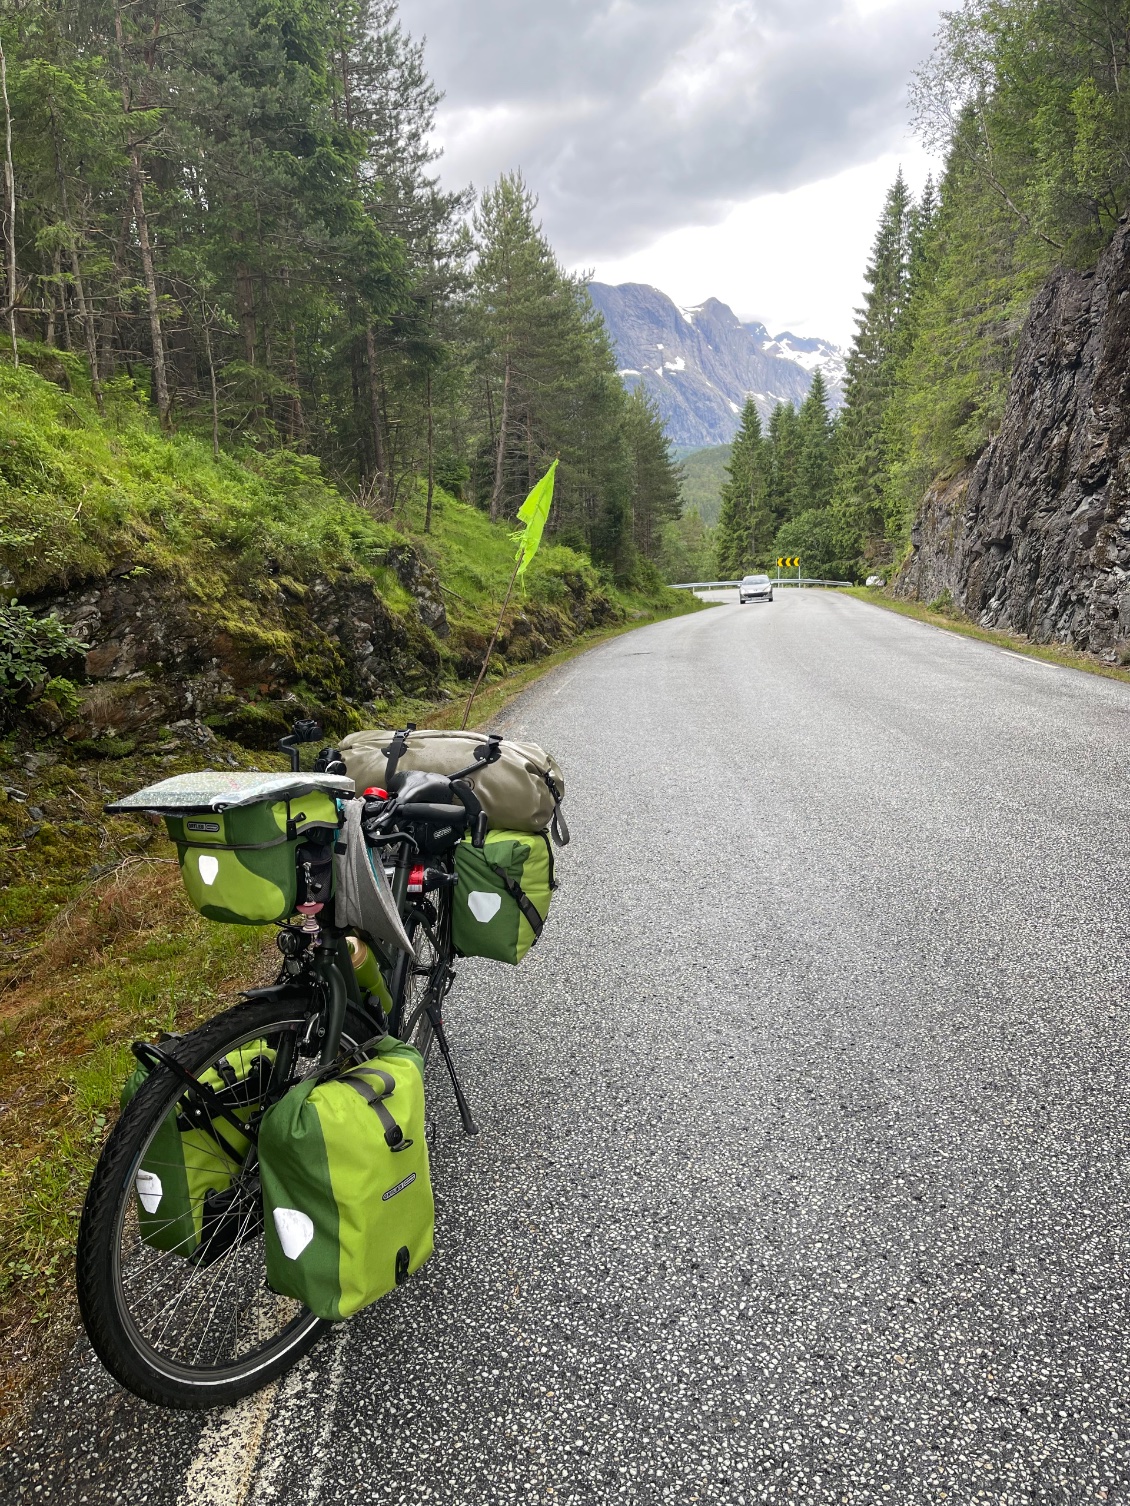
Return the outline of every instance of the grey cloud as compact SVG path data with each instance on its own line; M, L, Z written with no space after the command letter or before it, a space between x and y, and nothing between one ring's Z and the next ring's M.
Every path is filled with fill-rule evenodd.
M509 0L400 0L403 22L414 35L427 37L427 64L446 97L439 120L447 180L483 183L518 165L539 195L547 230L561 254L571 262L626 252L679 225L715 222L735 203L827 176L897 146L906 129L905 90L909 74L928 52L939 9L929 0L898 0L866 16L843 0Z

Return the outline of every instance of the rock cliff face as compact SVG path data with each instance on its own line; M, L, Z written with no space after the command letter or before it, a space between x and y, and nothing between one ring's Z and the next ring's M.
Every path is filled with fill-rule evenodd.
M244 601L199 602L177 580L124 568L105 579L50 599L50 608L86 647L84 664L74 666L86 681L80 710L67 727L67 737L130 736L162 724L204 722L249 745L271 745L296 715L313 713L340 721L349 710L397 693L435 694L442 664L433 633L446 634L447 626L437 582L406 545L388 563L417 601L419 617L393 613L367 578L344 571L331 580L316 574L302 582L286 576L260 584Z
M1094 272L1057 271L1036 297L1019 345L1001 431L968 472L933 487L924 498L912 535L913 552L896 581L895 593L929 601L948 591L957 607L983 625L1023 633L1038 642L1058 642L1114 660L1130 658L1130 221L1124 221Z

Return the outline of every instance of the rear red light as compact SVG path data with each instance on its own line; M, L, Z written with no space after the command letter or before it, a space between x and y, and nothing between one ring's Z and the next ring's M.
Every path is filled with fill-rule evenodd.
M410 870L407 888L408 893L423 893L425 881L425 867L421 864L415 864Z
M388 799L388 792L383 788L374 786L366 788L363 792L364 797L382 799Z

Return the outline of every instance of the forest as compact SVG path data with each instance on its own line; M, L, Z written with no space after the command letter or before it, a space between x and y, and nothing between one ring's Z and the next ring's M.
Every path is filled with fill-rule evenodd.
M734 446L715 545L718 570L733 574L785 552L801 554L806 574L858 579L876 572L889 578L907 553L911 526L924 491L936 477L955 473L980 454L1000 423L1017 342L1032 296L1056 266L1093 267L1130 203L1130 5L1126 0L969 0L944 16L935 53L913 81L912 100L917 130L945 167L916 199L900 173L886 196L866 273L866 291L848 361L846 400L828 437L831 470L789 488L780 477L796 473L796 437L804 416L775 414L766 435L749 406Z
M643 398L625 395L606 334L580 278L564 271L538 225L535 193L514 173L478 194L442 190L428 139L439 99L418 44L399 25L395 0L9 0L0 23L0 72L4 133L2 228L5 272L4 348L10 359L82 387L101 411L132 397L167 431L199 434L217 455L287 450L316 459L324 475L381 521L401 522L407 496L426 486L425 532L432 530L435 487L506 521L555 456L561 461L550 531L556 542L586 550L618 582L655 580L679 506L677 472L657 415Z

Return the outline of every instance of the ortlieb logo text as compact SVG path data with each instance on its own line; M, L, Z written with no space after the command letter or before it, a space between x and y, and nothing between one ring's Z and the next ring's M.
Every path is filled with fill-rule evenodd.
M382 1201L386 1201L392 1198L410 1186L416 1179L417 1174L413 1172L387 1191L382 1196Z

